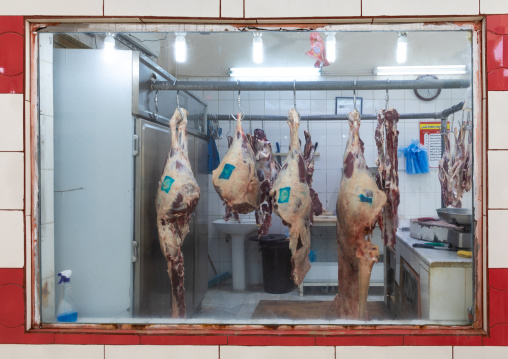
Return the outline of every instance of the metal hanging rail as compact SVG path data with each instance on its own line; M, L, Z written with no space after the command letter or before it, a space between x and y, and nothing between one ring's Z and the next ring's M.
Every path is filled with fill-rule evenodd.
M380 80L358 81L262 81L251 82L247 81L160 81L156 82L151 85L152 90L174 90L237 91L277 91L322 90L363 90L430 89L467 88L471 85L470 80L464 79L439 79L435 80Z
M428 113L413 113L399 114L399 119L435 119L446 120L448 116L463 109L464 103L463 101L453 106L440 112ZM301 115L301 121L305 121L310 120L315 121L348 120L347 115L333 115ZM276 115L245 115L244 121L286 121L288 116ZM233 121L231 115L213 114L208 114L208 120L228 121L229 120ZM373 114L365 114L361 115L361 120L372 120L377 119L377 115Z

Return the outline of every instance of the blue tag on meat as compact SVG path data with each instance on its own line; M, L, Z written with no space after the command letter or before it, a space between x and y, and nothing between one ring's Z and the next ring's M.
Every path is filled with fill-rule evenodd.
M174 181L174 179L169 176L165 176L164 180L162 181L161 190L167 193L168 193Z
M372 197L368 197L363 195L364 194L360 194L359 197L361 202L370 203L372 203Z
M285 188L281 188L279 194L278 203L287 203L289 200L291 187L285 187Z
M219 177L219 179L222 179L229 180L230 177L232 173L235 168L236 167L230 164L225 164L223 169Z

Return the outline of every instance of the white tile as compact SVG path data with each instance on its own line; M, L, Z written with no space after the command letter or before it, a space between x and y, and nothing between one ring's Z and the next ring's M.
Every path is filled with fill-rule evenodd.
M24 107L22 94L0 94L0 128L3 128L0 132L0 151L23 151L23 113Z
M228 262L232 260L231 240L223 238L224 239L220 239L220 261L223 262Z
M341 179L341 174L342 176L341 170L328 170L326 173L326 192L339 192L340 185Z
M102 6L104 5L102 0L78 1L72 1L50 0L42 2L37 0L27 0L21 2L17 1L3 2L0 8L0 15L51 15L56 16L65 15L88 16L103 16Z
M2 354L2 358L8 359L15 358L23 358L36 357L40 359L61 359L65 358L82 359L104 359L104 345L56 345L58 344L44 345L7 344L5 345L0 345L0 351Z
M336 347L336 358L363 358L374 357L377 359L405 359L409 358L414 359L426 359L430 358L441 359L452 359L452 346L441 346L437 347L427 346L422 347L414 346L383 347L375 346L366 347L348 346Z
M319 115L326 114L327 107L327 103L326 99L311 99L310 106L312 116L313 115Z
M429 275L429 295L430 301L429 320L464 320L467 316L467 309L465 306L465 268L459 268L431 267Z
M193 346L173 345L169 347L160 345L142 345L138 346L126 345L106 345L104 349L104 359L128 359L149 358L153 359L164 358L175 358L179 357L188 359L219 358L219 351L218 346Z
M243 17L243 2L236 0L221 0L220 5L221 3L221 17Z
M383 16L388 15L392 16L407 15L477 15L479 12L479 1L475 0L450 0L445 2L438 0L429 0L424 2L400 0L387 0L383 1L373 0L363 0L362 5L362 16Z
M239 111L235 103L231 100L219 100L218 103L218 112L222 114L234 114L236 115ZM243 108L245 112L246 110L242 105L242 107Z
M23 211L0 211L0 268L22 268L24 264L24 232Z
M190 0L186 1L148 0L140 2L117 0L104 0L104 16L155 16L160 17L164 16L179 17L219 17L220 5L220 0L212 0L203 2L202 0Z
M335 358L334 353L334 347L314 346L305 347L275 346L220 346L220 359L235 359L239 358L246 359L256 359L260 358L267 359L278 359L282 358L303 359L311 358L316 359L331 359Z
M245 109L243 110L248 114L257 115L261 115L265 114L265 105L264 100L250 99L248 103L249 103L250 109L249 111ZM242 107L243 109L243 104Z
M223 273L227 272L232 273L232 263L231 261L225 262L221 262L223 261L219 262L219 273Z
M420 193L420 216L425 217L436 217L436 208L437 208L435 200L435 196L434 196L429 193Z
M234 99L236 102L237 98L236 92L232 91L219 91L219 100L229 100L233 101ZM241 98L241 100L243 99L247 99L245 98Z
M0 153L0 209L23 209L24 187L24 170L23 153L11 152Z
M280 111L280 103L278 99L274 99L272 100L265 100L265 105L264 103L265 109L265 114L268 115L279 115Z
M481 0L480 5L480 13L485 14L503 14L508 13L508 2L504 1L494 0Z
M338 195L338 192L327 192L326 203L326 209L331 212L335 214L336 214L336 207Z
M508 142L505 135L508 131L508 121L506 121L506 117L504 110L508 101L508 91L488 91L488 143L489 149L508 149Z
M313 177L312 188L317 192L326 192L327 188L327 171L323 170L315 170Z
M488 210L488 268L508 268L508 259L506 255L508 248L508 242L506 234L506 224L508 221L508 210Z
M404 214L405 212L406 217L410 218L419 217L421 216L420 195L420 192L406 192L404 198L405 196Z
M342 169L343 165L343 156L344 152L342 147L338 146L327 146L326 149L326 162L327 170L337 170ZM324 151L320 151L321 153Z
M508 178L508 168L506 165L508 162L508 151L488 151L488 208L508 208L508 191L506 188L506 178Z
M508 346L501 347L497 346L482 346L478 347L466 346L462 347L460 346L455 346L453 349L453 359L476 359L480 357L487 358L508 358Z
M327 144L327 136L328 138L327 130L327 126L325 121L320 121L312 120L312 115L310 118L309 125L312 143L318 143L318 148L324 148ZM301 127L307 131L307 121L303 121L303 117ZM304 138L301 139L304 141Z

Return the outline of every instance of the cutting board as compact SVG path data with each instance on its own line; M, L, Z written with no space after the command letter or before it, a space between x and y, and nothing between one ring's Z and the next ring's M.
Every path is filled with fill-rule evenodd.
M447 223L443 221L438 218L418 218L410 220L410 237L430 242L447 242L448 231L450 228L457 229L457 227L451 224Z

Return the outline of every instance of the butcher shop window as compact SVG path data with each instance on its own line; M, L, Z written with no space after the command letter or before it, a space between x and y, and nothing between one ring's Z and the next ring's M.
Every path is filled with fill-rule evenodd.
M373 324L469 326L475 318L475 242L478 238L473 217L478 204L474 145L474 127L479 125L476 43L477 34L470 25L421 28L410 26L403 31L389 27L346 29L337 26L321 31L226 31L90 32L45 30L37 36L40 108L38 120L38 172L39 202L36 298L41 325L130 323L139 324L289 324L304 325Z

